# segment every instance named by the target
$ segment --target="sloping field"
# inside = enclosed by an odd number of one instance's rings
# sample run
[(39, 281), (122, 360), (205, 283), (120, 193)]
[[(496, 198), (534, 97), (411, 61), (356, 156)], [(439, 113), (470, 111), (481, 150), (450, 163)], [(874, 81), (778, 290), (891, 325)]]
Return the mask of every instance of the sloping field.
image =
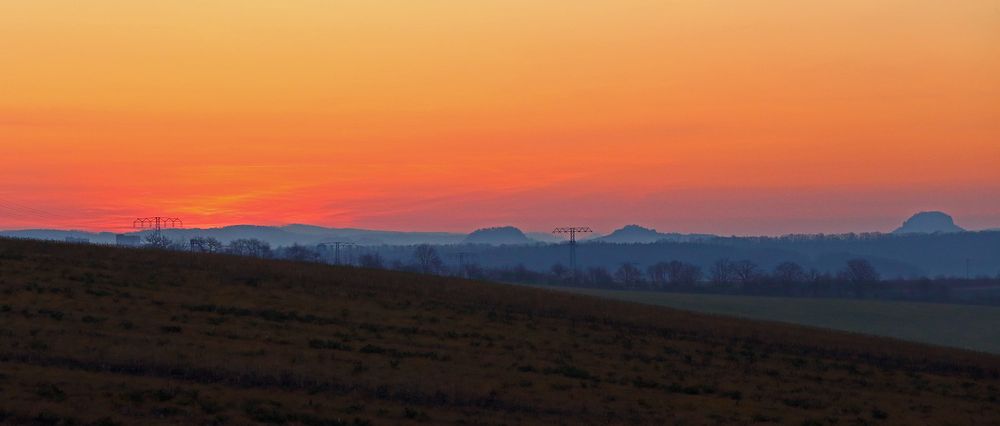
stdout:
[(582, 289), (571, 289), (571, 292), (634, 302), (663, 306), (691, 311), (771, 321), (777, 321), (895, 338), (913, 341), (1000, 354), (1000, 307), (985, 306), (832, 299), (817, 299), (685, 294), (654, 292)]
[(241, 258), (6, 240), (0, 240), (0, 424), (231, 424), (346, 425), (418, 423), (431, 424), (797, 424), (994, 424), (1000, 420), (1000, 360), (998, 356), (787, 325), (726, 318), (558, 292), (410, 274)]

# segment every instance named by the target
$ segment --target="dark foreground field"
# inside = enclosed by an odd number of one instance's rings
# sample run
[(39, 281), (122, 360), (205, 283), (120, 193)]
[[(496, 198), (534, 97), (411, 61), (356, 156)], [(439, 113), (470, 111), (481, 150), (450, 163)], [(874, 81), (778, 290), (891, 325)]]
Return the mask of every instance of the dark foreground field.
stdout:
[(1000, 354), (1000, 306), (961, 305), (957, 304), (827, 298), (800, 298), (707, 294), (691, 294), (656, 291), (631, 291), (582, 288), (554, 287), (560, 290), (620, 300), (650, 304), (692, 311), (753, 319), (791, 323), (838, 330), (897, 338), (912, 341)]
[(328, 425), (418, 423), (497, 424), (542, 423), (742, 424), (746, 423), (829, 424), (997, 424), (1000, 420), (1000, 356), (990, 355), (786, 325), (723, 318), (555, 292), (418, 275), (228, 257), (0, 240), (0, 424), (244, 424), (251, 423)]

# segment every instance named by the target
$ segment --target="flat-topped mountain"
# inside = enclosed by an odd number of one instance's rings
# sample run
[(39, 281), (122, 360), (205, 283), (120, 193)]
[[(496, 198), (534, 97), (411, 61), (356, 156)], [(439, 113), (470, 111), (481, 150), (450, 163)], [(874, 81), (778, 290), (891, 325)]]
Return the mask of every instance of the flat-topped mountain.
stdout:
[(652, 243), (666, 240), (677, 242), (695, 241), (713, 237), (712, 235), (700, 234), (662, 233), (650, 228), (646, 228), (638, 225), (627, 225), (605, 236), (593, 238), (592, 241), (612, 243)]
[(952, 217), (944, 212), (936, 211), (919, 212), (912, 216), (903, 223), (904, 224), (892, 232), (896, 234), (923, 233), (952, 233), (965, 231), (966, 230), (956, 225)]
[(635, 224), (622, 227), (605, 236), (594, 238), (594, 241), (598, 241), (614, 243), (649, 243), (658, 241), (663, 239), (663, 235), (658, 232), (654, 229), (646, 228)]
[(462, 241), (467, 244), (511, 245), (526, 244), (534, 243), (537, 241), (530, 239), (518, 228), (511, 226), (504, 226), (500, 227), (495, 227), (479, 229), (471, 233)]

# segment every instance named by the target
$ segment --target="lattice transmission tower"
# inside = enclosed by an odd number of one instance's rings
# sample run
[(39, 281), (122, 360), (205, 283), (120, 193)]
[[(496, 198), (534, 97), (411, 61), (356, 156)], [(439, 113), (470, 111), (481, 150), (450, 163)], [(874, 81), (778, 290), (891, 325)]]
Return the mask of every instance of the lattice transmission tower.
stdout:
[(460, 273), (462, 277), (467, 279), (471, 278), (470, 273), (470, 267), (472, 264), (472, 260), (476, 258), (477, 253), (471, 252), (458, 252), (453, 255), (458, 258)]
[(581, 233), (589, 233), (594, 232), (588, 227), (557, 227), (551, 232), (554, 234), (569, 234), (570, 260), (570, 265), (574, 278), (576, 277), (576, 247), (577, 243), (576, 238), (576, 234)]
[(161, 236), (161, 230), (165, 228), (179, 228), (183, 227), (183, 222), (181, 219), (174, 217), (165, 217), (156, 216), (152, 217), (148, 217), (136, 218), (133, 222), (133, 228), (138, 229), (149, 229), (153, 230), (158, 238)]
[[(325, 241), (320, 243), (320, 245), (333, 245), (335, 249), (335, 262), (336, 266), (341, 264), (341, 247), (350, 248), (356, 246), (357, 244), (352, 242), (340, 241)], [(353, 265), (354, 261), (353, 256), (354, 258), (353, 248), (350, 252), (350, 264)]]

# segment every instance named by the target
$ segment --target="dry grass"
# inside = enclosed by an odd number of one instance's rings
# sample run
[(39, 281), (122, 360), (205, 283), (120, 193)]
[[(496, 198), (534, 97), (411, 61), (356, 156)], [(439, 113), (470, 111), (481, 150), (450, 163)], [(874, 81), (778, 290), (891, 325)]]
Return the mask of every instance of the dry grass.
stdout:
[(0, 422), (51, 424), (234, 424), (259, 423), (316, 425), (405, 423), (520, 424), (642, 423), (715, 424), (766, 422), (789, 424), (981, 424), (1000, 422), (1000, 357), (793, 326), (723, 318), (555, 292), (418, 275), (240, 258), (8, 240), (0, 240)]
[(1000, 354), (1000, 306), (990, 306), (875, 300), (820, 298), (801, 298), (679, 293), (648, 291), (633, 291), (558, 287), (559, 290), (626, 301), (637, 302), (691, 311), (769, 321), (776, 321), (860, 333), (898, 338), (905, 340)]

